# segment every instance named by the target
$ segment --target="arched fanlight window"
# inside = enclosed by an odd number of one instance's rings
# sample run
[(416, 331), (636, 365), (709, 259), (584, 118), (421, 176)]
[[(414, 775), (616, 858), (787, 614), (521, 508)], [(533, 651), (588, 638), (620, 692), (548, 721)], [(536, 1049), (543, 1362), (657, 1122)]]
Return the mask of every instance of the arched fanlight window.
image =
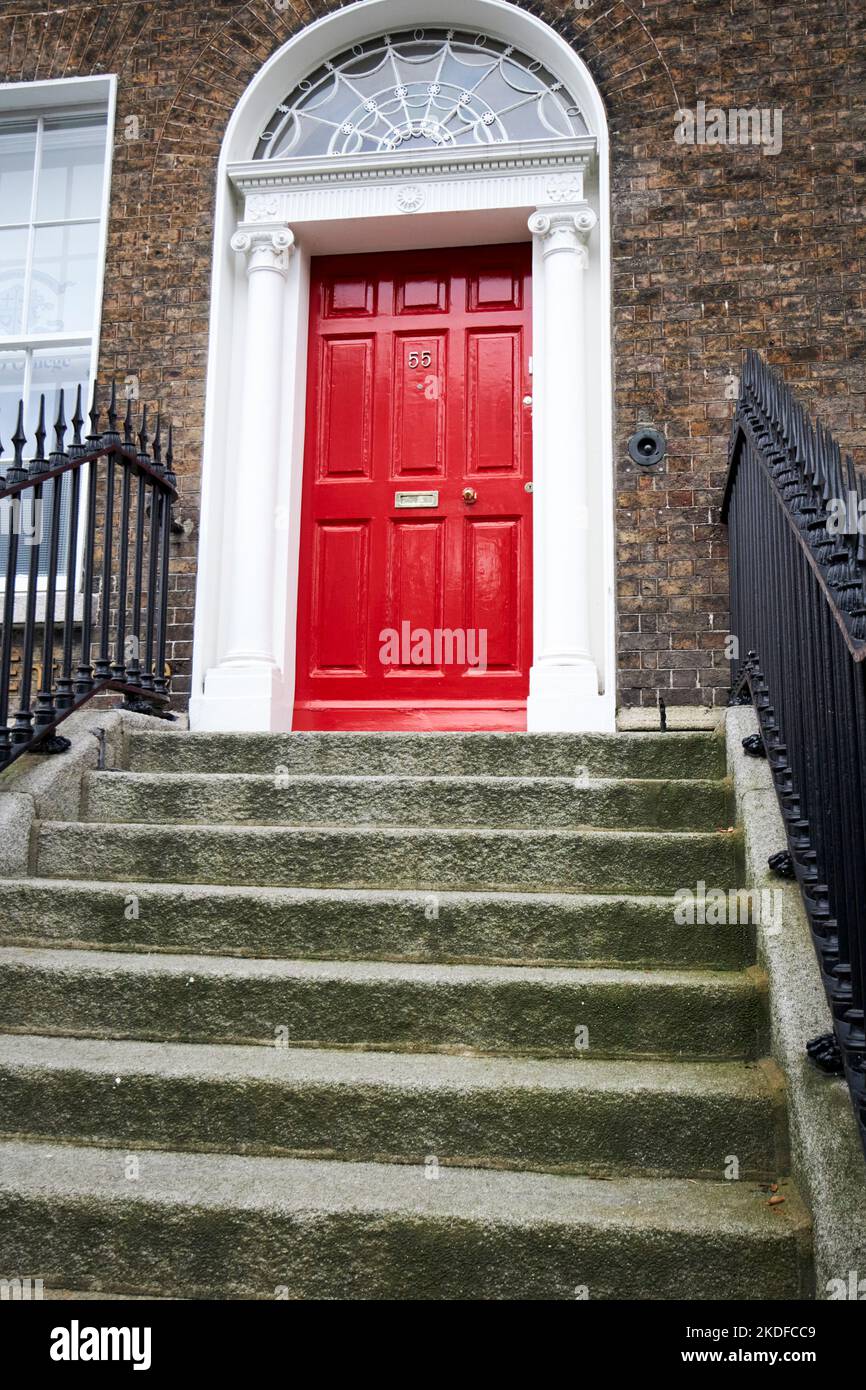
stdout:
[(390, 34), (361, 43), (324, 64), (297, 85), (275, 111), (259, 141), (254, 158), (265, 159), (306, 156), (384, 154), (427, 149), (461, 148), (502, 143), (564, 139), (586, 134), (588, 128), (573, 98), (558, 80), (537, 61), (495, 38), (449, 29), (429, 28)]

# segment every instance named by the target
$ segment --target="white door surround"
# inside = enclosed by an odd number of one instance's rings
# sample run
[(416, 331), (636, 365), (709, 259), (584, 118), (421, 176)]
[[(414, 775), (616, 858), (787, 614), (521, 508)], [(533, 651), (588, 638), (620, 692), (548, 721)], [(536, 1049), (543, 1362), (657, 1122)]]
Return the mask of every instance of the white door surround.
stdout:
[[(435, 20), (421, 3), (369, 0), (310, 25), (271, 59), (253, 81), (231, 119), (220, 160), (206, 420), (191, 722), (196, 729), (286, 730), (291, 723), (305, 409), (310, 257), (318, 255), (533, 240), (534, 651), (527, 716), (530, 730), (613, 730), (615, 718), (615, 649), (607, 140), (602, 103), (584, 65), (548, 25), (503, 0), (437, 0)], [(590, 136), (414, 154), (261, 160), (248, 158), (269, 115), (288, 89), (325, 58), (368, 35), (425, 21), (474, 27), (538, 57), (580, 101)]]

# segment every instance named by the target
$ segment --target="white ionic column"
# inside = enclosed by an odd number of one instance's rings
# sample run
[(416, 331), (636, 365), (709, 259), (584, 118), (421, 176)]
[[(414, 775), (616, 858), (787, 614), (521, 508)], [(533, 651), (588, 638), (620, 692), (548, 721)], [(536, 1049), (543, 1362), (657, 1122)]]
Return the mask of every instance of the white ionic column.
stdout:
[(537, 355), (543, 372), (539, 384), (541, 458), (535, 459), (534, 582), (536, 586), (534, 654), (528, 710), (528, 728), (541, 731), (576, 731), (593, 728), (601, 716), (597, 669), (591, 652), (588, 481), (585, 276), (589, 261), (586, 242), (597, 221), (596, 213), (585, 203), (535, 211), (529, 220), (529, 229), (540, 244), (543, 286), (543, 341)]
[(276, 523), (281, 407), (284, 389), (283, 333), (286, 279), (294, 237), (287, 225), (240, 224), (231, 239), (231, 248), (245, 256), (247, 280), (246, 323), (242, 380), (240, 384), (238, 446), (234, 469), (234, 494), (231, 502), (229, 566), (222, 588), (225, 615), (219, 664), (206, 674), (204, 695), (209, 708), (209, 727), (252, 729), (273, 728), (275, 698), (281, 672), (274, 648), (274, 598)]

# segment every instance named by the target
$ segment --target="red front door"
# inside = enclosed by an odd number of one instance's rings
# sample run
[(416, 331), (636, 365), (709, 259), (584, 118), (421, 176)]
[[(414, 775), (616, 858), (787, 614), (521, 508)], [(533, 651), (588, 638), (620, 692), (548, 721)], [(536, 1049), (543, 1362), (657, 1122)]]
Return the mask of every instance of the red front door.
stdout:
[(524, 398), (530, 396), (530, 246), (518, 245), (319, 259), (313, 262), (308, 369), (308, 395), (300, 558), (295, 729), (524, 729), (531, 645), (531, 411)]

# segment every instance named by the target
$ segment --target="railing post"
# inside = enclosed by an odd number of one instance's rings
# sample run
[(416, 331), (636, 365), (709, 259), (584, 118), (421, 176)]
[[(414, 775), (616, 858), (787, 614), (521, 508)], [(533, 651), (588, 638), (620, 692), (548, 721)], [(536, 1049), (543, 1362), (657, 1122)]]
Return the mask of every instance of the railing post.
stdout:
[[(66, 592), (65, 596), (61, 670), (55, 693), (55, 706), (58, 711), (70, 710), (74, 702), (74, 694), (72, 674), (74, 637), (77, 551), (81, 474), (80, 468), (75, 467), (70, 470), (70, 491), (69, 524), (66, 552)], [(81, 458), (85, 451), (81, 436), (83, 422), (82, 407), (82, 389), (78, 385), (75, 408), (72, 419), (73, 431), (73, 440), (69, 450), (70, 462)]]
[(83, 571), (83, 607), (80, 658), (74, 688), (77, 704), (87, 697), (93, 688), (92, 641), (93, 601), (93, 570), (94, 566), (98, 472), (97, 461), (101, 443), (101, 434), (99, 428), (100, 412), (97, 405), (97, 389), (94, 385), (92, 404), (89, 412), (90, 430), (87, 440), (92, 458), (87, 467), (87, 490)]
[[(5, 581), (2, 646), (0, 650), (0, 762), (6, 762), (12, 750), (11, 730), (9, 724), (9, 711), (18, 553), (18, 528), (14, 521), (10, 528)], [(8, 487), (24, 482), (28, 474), (23, 461), (23, 449), (26, 439), (24, 432), (23, 401), (19, 403), (16, 430), (12, 437), (14, 452), (12, 464), (7, 470), (4, 485)], [(20, 517), (20, 494), (16, 494), (12, 503), (13, 508), (17, 502)]]
[[(12, 748), (31, 742), (33, 721), (32, 700), (32, 683), (39, 565), (41, 549), (41, 541), (32, 545), (29, 559), (22, 650), (18, 707), (11, 733)], [(34, 516), (40, 516), (39, 526), (41, 531), (42, 482), (36, 481), (48, 470), (44, 452), (45, 430), (45, 403), (43, 394), (40, 398), (40, 408), (36, 433), (36, 452), (28, 470), (28, 480), (33, 479), (33, 500)]]
[[(55, 718), (54, 693), (54, 633), (60, 521), (63, 489), (65, 482), (65, 474), (60, 474), (51, 481), (51, 508), (48, 549), (48, 569), (46, 581), (42, 655), (42, 683), (38, 693), (34, 719), (34, 730), (43, 729), (51, 725)], [(58, 417), (54, 425), (55, 447), (49, 459), (49, 470), (63, 467), (68, 457), (64, 449), (64, 439), (67, 428), (64, 411), (64, 391), (60, 390)]]
[(100, 636), (99, 649), (94, 674), (97, 684), (112, 679), (110, 654), (111, 586), (113, 559), (114, 506), (115, 500), (115, 453), (121, 441), (117, 428), (116, 382), (113, 382), (107, 415), (108, 430), (103, 437), (102, 444), (106, 451), (106, 470), (100, 603)]
[(124, 455), (121, 462), (122, 475), (119, 520), (119, 537), (117, 619), (114, 661), (112, 667), (112, 678), (125, 683), (127, 678), (126, 629), (126, 615), (128, 575), (130, 501), (130, 466), (129, 459), (134, 453), (132, 402), (128, 397), (124, 425)]
[[(166, 492), (161, 499), (161, 546), (159, 596), (156, 633), (156, 672), (154, 682), (155, 693), (161, 696), (167, 695), (168, 681), (166, 674), (166, 650), (168, 611), (170, 543), (172, 507), (171, 496)], [(173, 430), (170, 424), (166, 457), (166, 481), (174, 488), (176, 481), (173, 469)]]

